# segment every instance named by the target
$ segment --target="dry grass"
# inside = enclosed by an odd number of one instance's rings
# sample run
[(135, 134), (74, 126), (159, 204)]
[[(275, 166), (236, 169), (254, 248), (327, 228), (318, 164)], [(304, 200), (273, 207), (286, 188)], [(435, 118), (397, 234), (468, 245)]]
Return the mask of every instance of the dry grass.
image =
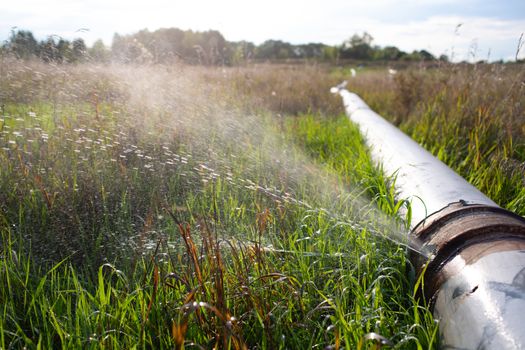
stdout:
[[(523, 162), (523, 71), (520, 66), (412, 68), (390, 77), (385, 69), (360, 70), (353, 80), (346, 68), (322, 66), (281, 66), (263, 65), (229, 68), (212, 68), (181, 66), (55, 66), (3, 59), (0, 71), (1, 126), (0, 155), (1, 306), (0, 347), (55, 348), (174, 348), (206, 347), (227, 348), (378, 348), (366, 335), (376, 333), (389, 338), (394, 348), (431, 348), (436, 346), (437, 328), (430, 311), (413, 298), (413, 280), (405, 249), (382, 238), (380, 231), (390, 232), (396, 225), (371, 226), (363, 212), (381, 216), (372, 204), (395, 216), (398, 207), (387, 179), (372, 166), (357, 131), (343, 116), (341, 102), (327, 91), (344, 79), (376, 109), (396, 123), (502, 203), (519, 211), (524, 209)], [(366, 206), (356, 192), (368, 194)]]

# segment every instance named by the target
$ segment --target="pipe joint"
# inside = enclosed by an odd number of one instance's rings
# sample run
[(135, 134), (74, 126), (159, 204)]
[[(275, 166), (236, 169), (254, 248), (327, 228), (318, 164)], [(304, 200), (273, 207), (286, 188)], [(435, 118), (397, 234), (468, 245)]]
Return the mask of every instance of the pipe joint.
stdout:
[(462, 200), (451, 204), (420, 222), (411, 232), (411, 240), (421, 254), (413, 253), (412, 260), (417, 268), (418, 277), (424, 270), (425, 276), (423, 295), (428, 301), (432, 302), (443, 282), (458, 272), (458, 267), (453, 264), (449, 264), (456, 256), (460, 255), (467, 266), (486, 255), (500, 251), (510, 251), (525, 250), (525, 219), (513, 213), (498, 207), (476, 204), (468, 204)]
[(411, 224), (417, 224), (410, 234), (410, 244), (414, 248), (411, 259), (422, 282), (418, 293), (427, 301), (439, 323), (440, 345), (445, 349), (525, 349), (525, 331), (522, 323), (525, 312), (525, 219), (501, 208), (495, 203), (424, 149), (409, 137), (375, 113), (356, 95), (344, 89), (344, 85), (332, 89), (341, 95), (348, 117), (358, 125), (371, 151), (372, 159), (382, 166), (387, 175), (395, 174), (398, 198), (417, 198), (411, 202)]

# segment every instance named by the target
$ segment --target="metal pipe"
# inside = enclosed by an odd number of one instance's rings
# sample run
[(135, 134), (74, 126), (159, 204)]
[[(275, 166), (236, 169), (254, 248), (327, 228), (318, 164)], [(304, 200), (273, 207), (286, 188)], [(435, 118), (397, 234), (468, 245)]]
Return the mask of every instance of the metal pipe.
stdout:
[(423, 220), (430, 214), (443, 208), (450, 203), (459, 201), (461, 199), (467, 203), (485, 204), (491, 206), (497, 206), (495, 203), (423, 148), (401, 131), (369, 108), (364, 101), (355, 94), (343, 89), (338, 92), (343, 99), (346, 112), (350, 119), (358, 125), (370, 149), (373, 160), (382, 166), (386, 175), (396, 175), (396, 188), (399, 192), (399, 198), (407, 198), (411, 200), (412, 220), (413, 226)]
[(499, 207), (495, 203), (390, 123), (374, 112), (356, 95), (339, 86), (331, 89), (342, 96), (347, 116), (359, 126), (375, 162), (381, 165), (386, 175), (395, 175), (398, 198), (407, 198), (411, 200), (412, 215), (410, 241), (427, 255), (412, 253), (411, 259), (419, 274), (423, 274), (423, 286), (420, 295), (427, 300), (440, 324), (440, 346), (445, 349), (525, 349), (525, 325), (520, 322), (525, 315), (525, 219)]

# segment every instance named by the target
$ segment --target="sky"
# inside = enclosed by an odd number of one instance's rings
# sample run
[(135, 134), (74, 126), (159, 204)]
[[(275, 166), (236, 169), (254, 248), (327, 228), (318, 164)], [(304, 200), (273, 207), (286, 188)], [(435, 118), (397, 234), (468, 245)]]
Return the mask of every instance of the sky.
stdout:
[[(174, 27), (201, 31), (212, 29), (220, 31), (228, 41), (246, 40), (258, 44), (268, 39), (281, 40), (296, 44), (314, 42), (338, 45), (356, 33), (369, 32), (374, 39), (373, 44), (381, 46), (393, 45), (407, 52), (424, 49), (436, 55), (446, 54), (455, 61), (500, 60), (515, 60), (520, 37), (525, 31), (525, 0), (294, 0), (151, 0), (145, 1), (119, 0), (18, 0), (0, 2), (0, 41), (7, 40), (13, 27), (32, 31), (39, 41), (53, 34), (70, 40), (81, 36), (90, 46), (96, 39), (102, 39), (106, 45), (110, 45), (114, 33), (130, 34), (146, 28), (153, 31), (159, 28)], [(525, 45), (520, 51), (518, 57), (525, 58)]]

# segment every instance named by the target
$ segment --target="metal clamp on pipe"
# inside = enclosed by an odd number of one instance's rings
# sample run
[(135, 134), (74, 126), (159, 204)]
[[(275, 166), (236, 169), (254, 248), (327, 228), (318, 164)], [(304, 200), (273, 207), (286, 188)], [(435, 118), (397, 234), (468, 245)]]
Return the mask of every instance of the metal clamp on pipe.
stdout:
[(339, 93), (343, 99), (348, 117), (359, 126), (375, 162), (382, 165), (386, 175), (396, 175), (396, 189), (400, 198), (412, 198), (411, 205), (413, 212), (410, 237), (411, 244), (419, 253), (411, 253), (411, 259), (423, 281), (422, 293), (432, 308), (434, 315), (440, 322), (440, 335), (441, 347), (447, 349), (525, 349), (525, 326), (522, 322), (525, 315), (525, 219), (499, 207), (492, 201), (394, 126), (375, 113), (356, 95), (349, 92), (342, 85), (331, 89), (332, 93)]
[(525, 344), (524, 327), (520, 320), (525, 316), (525, 220), (521, 217), (498, 207), (482, 205), (469, 205), (463, 202), (456, 202), (431, 215), (415, 227), (411, 234), (411, 239), (421, 246), (422, 250), (430, 252), (429, 259), (413, 253), (412, 260), (418, 270), (418, 274), (424, 273), (424, 283), (423, 294), (433, 307), (435, 316), (440, 320), (440, 333), (445, 347), (468, 349), (522, 349)]

